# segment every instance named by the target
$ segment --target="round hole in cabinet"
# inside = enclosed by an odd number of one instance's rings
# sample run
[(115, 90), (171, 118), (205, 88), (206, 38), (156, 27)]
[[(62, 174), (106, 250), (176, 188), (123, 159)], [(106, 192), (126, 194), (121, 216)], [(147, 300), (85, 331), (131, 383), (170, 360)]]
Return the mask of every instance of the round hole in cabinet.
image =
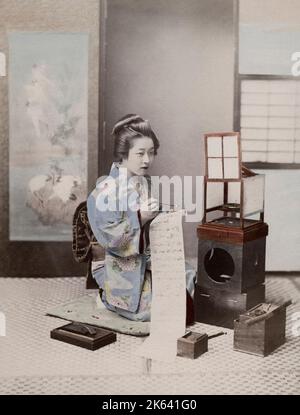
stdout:
[(219, 248), (211, 248), (206, 254), (204, 258), (204, 266), (206, 271), (208, 275), (214, 282), (221, 283), (228, 283), (231, 279), (234, 273), (235, 268), (233, 258), (228, 252), (223, 249)]

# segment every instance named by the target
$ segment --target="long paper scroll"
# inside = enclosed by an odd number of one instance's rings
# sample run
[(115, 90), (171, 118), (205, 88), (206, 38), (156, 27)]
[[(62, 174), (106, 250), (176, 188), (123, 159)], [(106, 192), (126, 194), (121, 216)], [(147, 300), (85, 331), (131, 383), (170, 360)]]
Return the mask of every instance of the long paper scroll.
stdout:
[(137, 354), (143, 357), (169, 361), (175, 358), (177, 350), (177, 339), (185, 334), (186, 308), (186, 286), (184, 252), (182, 222), (182, 211), (168, 213), (162, 213), (155, 218), (150, 227), (150, 239), (152, 271), (152, 299), (151, 312), (150, 335), (144, 342), (142, 346), (138, 349)]

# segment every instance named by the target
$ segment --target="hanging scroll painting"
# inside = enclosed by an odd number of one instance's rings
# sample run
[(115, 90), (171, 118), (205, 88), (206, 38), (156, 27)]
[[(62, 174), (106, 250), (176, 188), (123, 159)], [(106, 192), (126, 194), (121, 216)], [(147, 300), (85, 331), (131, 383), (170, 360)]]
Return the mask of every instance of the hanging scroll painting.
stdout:
[(88, 37), (87, 33), (21, 32), (9, 33), (9, 50), (10, 54), (9, 71), (9, 196), (10, 240), (35, 241), (71, 241), (72, 231), (72, 217), (77, 205), (87, 197), (87, 145), (88, 141), (87, 122), (88, 94)]

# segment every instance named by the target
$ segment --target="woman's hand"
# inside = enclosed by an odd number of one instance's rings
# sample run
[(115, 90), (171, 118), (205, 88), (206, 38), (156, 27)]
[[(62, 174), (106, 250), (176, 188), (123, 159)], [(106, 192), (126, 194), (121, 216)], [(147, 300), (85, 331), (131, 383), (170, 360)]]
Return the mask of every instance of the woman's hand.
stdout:
[(151, 198), (144, 201), (140, 204), (140, 211), (142, 226), (147, 222), (153, 219), (159, 212), (159, 206), (158, 202), (155, 198)]

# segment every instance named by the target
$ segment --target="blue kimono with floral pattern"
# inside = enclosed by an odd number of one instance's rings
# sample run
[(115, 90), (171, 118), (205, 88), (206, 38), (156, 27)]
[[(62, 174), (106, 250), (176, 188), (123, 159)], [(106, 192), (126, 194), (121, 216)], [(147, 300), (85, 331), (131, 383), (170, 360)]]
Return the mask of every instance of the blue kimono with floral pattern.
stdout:
[[(136, 185), (126, 177), (126, 169), (120, 167), (117, 163), (113, 163), (109, 176), (98, 180), (95, 188), (88, 198), (87, 202), (89, 222), (94, 235), (99, 243), (105, 250), (105, 266), (101, 265), (92, 268), (93, 275), (102, 291), (102, 301), (107, 308), (130, 319), (146, 321), (150, 320), (151, 296), (151, 273), (145, 270), (150, 262), (150, 256), (145, 243), (145, 239), (141, 225), (138, 208), (141, 196), (150, 188), (145, 189), (137, 180)], [(188, 288), (191, 294), (193, 290), (193, 281), (195, 277), (195, 272), (192, 268), (187, 266), (186, 275), (187, 273)]]
[[(103, 290), (102, 301), (116, 307), (133, 312), (137, 311), (139, 304), (145, 275), (147, 256), (143, 251), (141, 226), (137, 206), (139, 202), (140, 194), (132, 185), (130, 189), (123, 181), (129, 181), (125, 175), (126, 169), (119, 168), (118, 164), (113, 163), (110, 174), (106, 179), (98, 180), (96, 187), (87, 199), (88, 217), (93, 232), (100, 245), (105, 248), (105, 267), (101, 267), (93, 274), (99, 285)], [(128, 200), (132, 201), (132, 206), (129, 206)], [(129, 207), (126, 209), (126, 202)]]

